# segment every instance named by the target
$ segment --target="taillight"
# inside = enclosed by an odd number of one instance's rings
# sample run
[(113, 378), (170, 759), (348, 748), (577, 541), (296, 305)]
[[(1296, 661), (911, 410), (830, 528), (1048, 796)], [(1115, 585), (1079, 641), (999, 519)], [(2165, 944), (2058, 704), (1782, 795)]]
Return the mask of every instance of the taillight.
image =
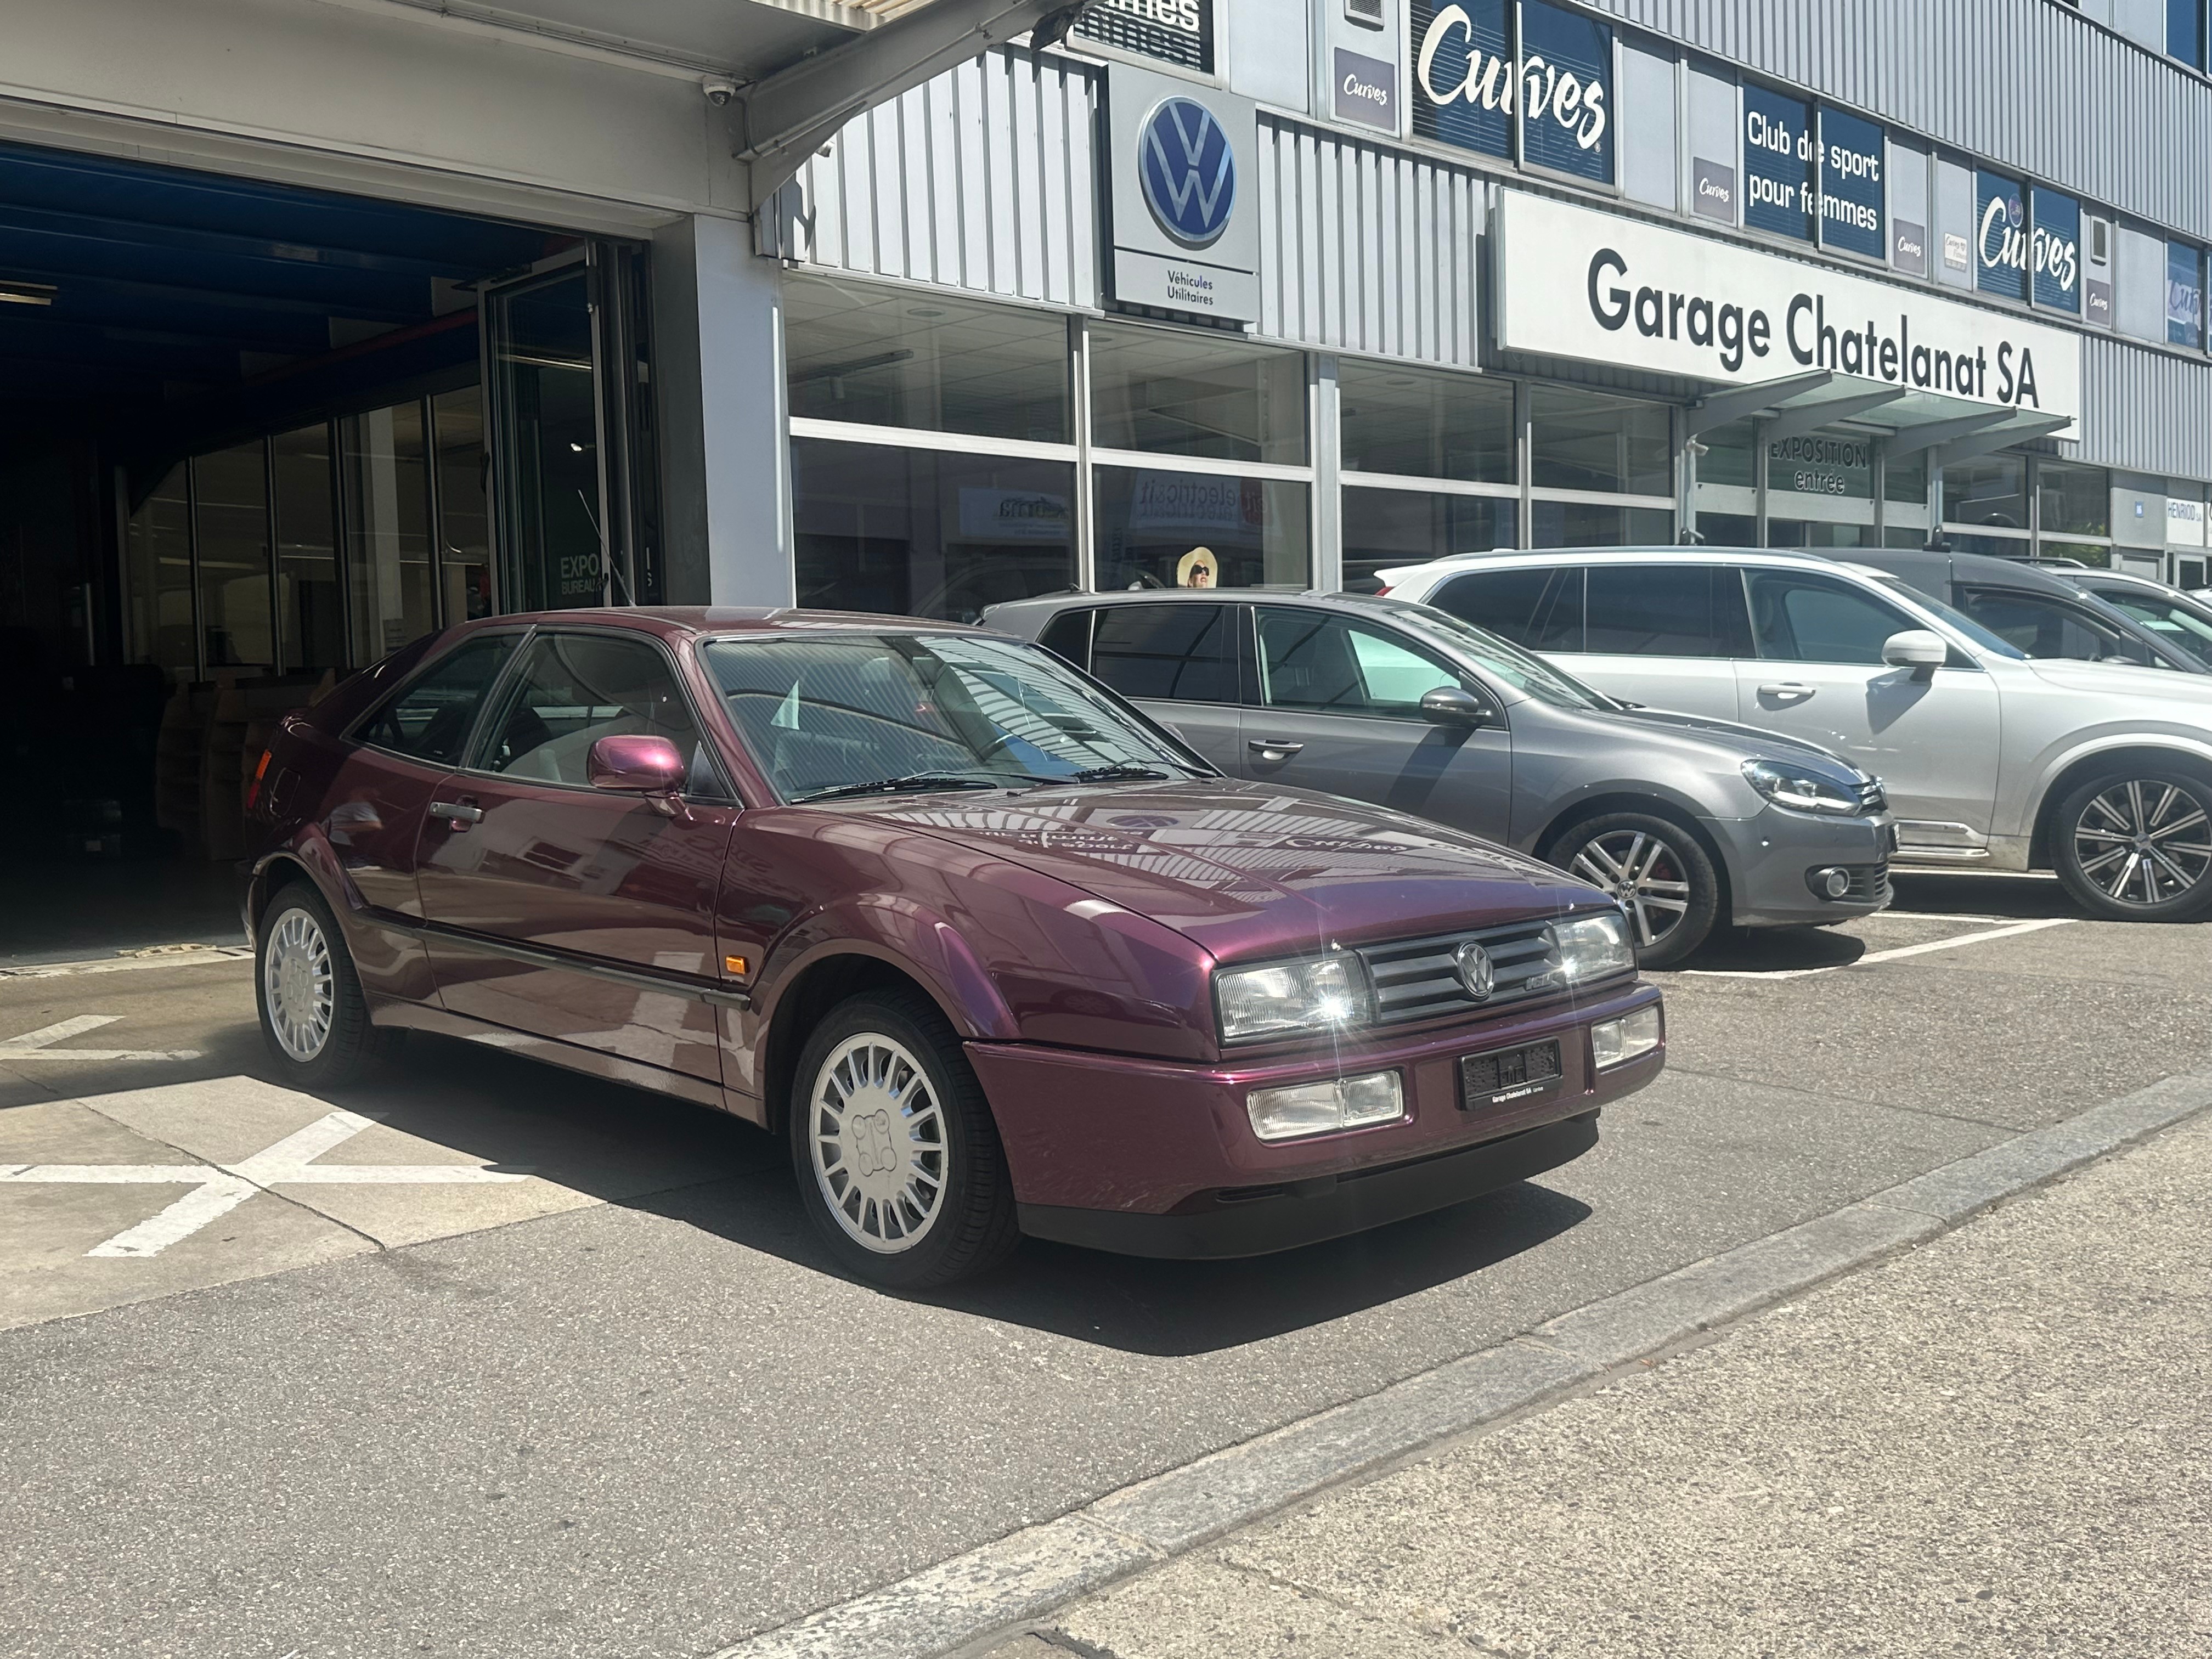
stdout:
[(1389, 595), (1392, 590), (1389, 586), (1385, 585), (1376, 589), (1376, 597), (1385, 597)]

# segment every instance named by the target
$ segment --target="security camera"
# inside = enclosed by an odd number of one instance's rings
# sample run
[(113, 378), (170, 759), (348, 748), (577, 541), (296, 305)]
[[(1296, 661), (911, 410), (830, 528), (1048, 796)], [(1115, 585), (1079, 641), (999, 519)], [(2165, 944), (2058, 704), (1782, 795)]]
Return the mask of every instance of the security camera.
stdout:
[(700, 89), (708, 102), (717, 107), (726, 106), (738, 95), (738, 88), (735, 82), (725, 78), (709, 76), (702, 78)]

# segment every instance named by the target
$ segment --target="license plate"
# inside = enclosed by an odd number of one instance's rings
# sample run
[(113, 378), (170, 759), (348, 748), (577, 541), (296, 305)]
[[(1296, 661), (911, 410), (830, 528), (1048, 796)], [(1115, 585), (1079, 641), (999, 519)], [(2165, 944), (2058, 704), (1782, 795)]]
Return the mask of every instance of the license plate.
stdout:
[(1512, 1048), (1462, 1057), (1460, 1063), (1462, 1109), (1500, 1104), (1540, 1096), (1554, 1090), (1563, 1079), (1560, 1043), (1554, 1038)]

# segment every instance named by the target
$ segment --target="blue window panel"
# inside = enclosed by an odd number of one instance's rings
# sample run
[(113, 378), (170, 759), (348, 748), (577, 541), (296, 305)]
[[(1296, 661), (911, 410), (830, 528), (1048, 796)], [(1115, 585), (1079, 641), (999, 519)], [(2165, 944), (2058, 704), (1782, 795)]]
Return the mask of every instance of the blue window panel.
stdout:
[(2203, 14), (2205, 0), (2166, 0), (2166, 40), (2168, 54), (2199, 69), (2204, 67), (2205, 32)]
[(1977, 288), (1982, 291), (2022, 301), (2028, 300), (2032, 242), (2023, 191), (2015, 180), (1986, 172), (1976, 173), (1977, 211), (1972, 253)]
[(1614, 179), (1613, 40), (1609, 27), (1537, 0), (1525, 0), (1522, 9), (1522, 83), (1524, 163), (1595, 182), (1611, 184)]
[(2079, 315), (2081, 300), (2081, 212), (2078, 199), (2038, 185), (2032, 190), (2033, 230), (2032, 248), (2033, 301), (2038, 306)]
[(1437, 5), (1431, 0), (1409, 0), (1410, 39), (1413, 44), (1413, 128), (1416, 136), (1495, 157), (1510, 157), (1515, 79), (1507, 0), (1465, 0)]
[(1820, 111), (1819, 133), (1821, 240), (1824, 244), (1880, 261), (1887, 258), (1886, 184), (1887, 147), (1884, 130), (1876, 124), (1837, 110)]
[(1815, 183), (1810, 107), (1806, 102), (1748, 83), (1743, 88), (1745, 173), (1745, 223), (1750, 228), (1802, 240), (1812, 240), (1814, 232)]
[(2173, 242), (2167, 246), (2166, 305), (2168, 343), (2201, 350), (2205, 342), (2205, 300), (2202, 252), (2192, 245)]

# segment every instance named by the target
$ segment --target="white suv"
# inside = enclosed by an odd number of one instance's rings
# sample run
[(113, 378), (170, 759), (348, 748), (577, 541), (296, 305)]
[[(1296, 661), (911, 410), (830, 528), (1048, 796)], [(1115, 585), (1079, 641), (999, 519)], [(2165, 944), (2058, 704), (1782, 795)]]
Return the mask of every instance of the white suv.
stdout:
[(2123, 920), (2182, 921), (2212, 913), (2212, 679), (2112, 663), (2031, 659), (1960, 612), (1881, 572), (1814, 555), (1729, 549), (1671, 548), (1466, 555), (1381, 573), (1392, 597), (1430, 604), (1551, 657), (1578, 678), (1625, 700), (1769, 728), (1828, 748), (1883, 779), (1898, 821), (1899, 864), (2014, 870), (2051, 868), (2093, 912)]

